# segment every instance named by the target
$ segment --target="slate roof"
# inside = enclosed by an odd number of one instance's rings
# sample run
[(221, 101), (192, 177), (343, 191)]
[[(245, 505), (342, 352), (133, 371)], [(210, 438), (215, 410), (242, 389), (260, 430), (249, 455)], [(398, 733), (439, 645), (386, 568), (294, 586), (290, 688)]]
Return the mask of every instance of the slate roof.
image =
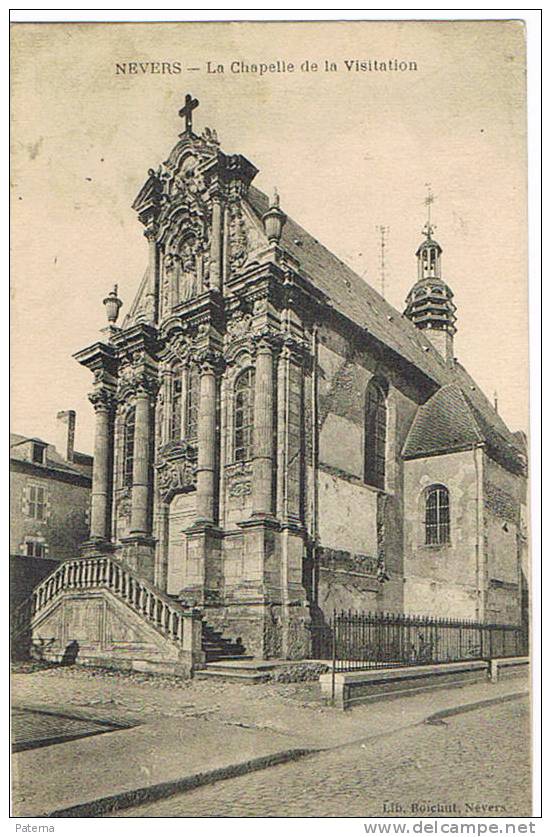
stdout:
[[(14, 433), (10, 433), (10, 459), (31, 464), (38, 469), (42, 468), (49, 471), (56, 470), (65, 474), (71, 474), (91, 478), (92, 474), (93, 459), (90, 455), (75, 451), (73, 462), (69, 462), (58, 453), (54, 446), (49, 444), (38, 437), (28, 437)], [(40, 443), (46, 446), (45, 456), (45, 460), (44, 464), (31, 462), (25, 454), (22, 448), (23, 444), (31, 441)]]
[[(473, 382), (462, 388), (459, 383), (451, 383), (441, 388), (423, 405), (418, 408), (402, 451), (404, 459), (416, 458), (469, 449), (483, 443), (487, 446), (488, 453), (507, 468), (517, 473), (524, 473), (526, 460), (517, 440)], [(464, 384), (472, 380), (461, 366), (457, 379), (464, 378)]]
[[(524, 472), (526, 459), (522, 443), (511, 432), (467, 371), (457, 362), (449, 366), (421, 330), (392, 306), (373, 288), (292, 219), (288, 217), (283, 229), (281, 245), (298, 260), (305, 274), (329, 299), (337, 311), (363, 327), (377, 339), (413, 364), (441, 387), (425, 404), (419, 407), (403, 450), (403, 455), (410, 458), (430, 455), (439, 451), (464, 449), (477, 443), (486, 442), (490, 454), (497, 458), (506, 466), (518, 472)], [(248, 194), (249, 203), (260, 219), (269, 207), (269, 197), (251, 185)]]
[[(371, 286), (292, 219), (288, 217), (283, 229), (281, 245), (300, 262), (301, 268), (314, 285), (327, 295), (336, 309), (353, 321), (363, 327), (376, 338), (413, 364), (437, 383), (444, 385), (447, 379), (445, 363), (438, 352), (426, 337), (411, 322), (392, 306)], [(259, 218), (269, 209), (269, 198), (251, 185), (247, 199)]]

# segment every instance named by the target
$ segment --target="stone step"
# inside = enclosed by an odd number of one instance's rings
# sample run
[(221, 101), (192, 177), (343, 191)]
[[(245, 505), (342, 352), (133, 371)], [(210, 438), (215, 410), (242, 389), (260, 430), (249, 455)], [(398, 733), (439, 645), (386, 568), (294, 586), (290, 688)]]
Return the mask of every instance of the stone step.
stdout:
[(211, 669), (207, 667), (212, 664), (208, 662), (206, 667), (195, 671), (194, 676), (199, 679), (217, 679), (227, 681), (231, 681), (252, 684), (266, 682), (269, 678), (269, 674), (256, 671), (246, 671), (228, 668)]

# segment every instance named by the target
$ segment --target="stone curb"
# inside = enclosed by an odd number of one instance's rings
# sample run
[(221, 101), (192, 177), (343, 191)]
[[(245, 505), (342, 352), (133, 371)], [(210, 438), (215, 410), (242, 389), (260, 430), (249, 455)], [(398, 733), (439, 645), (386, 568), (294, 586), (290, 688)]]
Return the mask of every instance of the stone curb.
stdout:
[(174, 780), (123, 792), (66, 808), (55, 810), (49, 813), (29, 815), (41, 817), (62, 818), (96, 817), (155, 801), (226, 779), (233, 778), (297, 760), (304, 757), (346, 747), (371, 740), (425, 723), (431, 724), (452, 716), (529, 696), (529, 691), (522, 691), (448, 708), (429, 715), (424, 719), (395, 729), (370, 736), (362, 737), (327, 748), (304, 748), (288, 750), (252, 759), (246, 762), (235, 764)]
[(433, 724), (446, 718), (472, 711), (489, 706), (503, 703), (529, 696), (529, 691), (522, 691), (475, 702), (470, 704), (466, 704), (438, 711), (427, 717), (422, 723)]
[(60, 818), (96, 817), (165, 798), (228, 778), (233, 778), (274, 766), (297, 760), (303, 757), (317, 753), (318, 749), (294, 749), (252, 759), (246, 762), (230, 765), (203, 773), (194, 774), (183, 778), (145, 787), (135, 789), (55, 811), (37, 816)]

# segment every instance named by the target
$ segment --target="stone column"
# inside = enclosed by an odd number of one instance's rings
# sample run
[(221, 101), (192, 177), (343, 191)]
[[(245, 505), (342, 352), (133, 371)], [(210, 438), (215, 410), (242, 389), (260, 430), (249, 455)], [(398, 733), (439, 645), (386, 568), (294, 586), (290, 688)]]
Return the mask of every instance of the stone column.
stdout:
[(150, 448), (151, 420), (150, 393), (146, 386), (138, 386), (136, 395), (133, 473), (130, 531), (130, 535), (151, 535), (149, 517), (150, 476)]
[(200, 393), (198, 423), (198, 451), (196, 505), (197, 520), (201, 522), (214, 522), (214, 512), (216, 448), (216, 367), (217, 359), (213, 354), (209, 353), (200, 360)]
[(113, 408), (114, 404), (112, 395), (103, 389), (90, 395), (90, 399), (95, 409), (96, 419), (92, 484), (90, 539), (94, 541), (109, 541), (111, 536), (110, 527), (110, 514), (112, 477), (111, 473), (112, 463), (113, 437)]
[(157, 317), (157, 290), (158, 256), (157, 241), (158, 225), (152, 220), (143, 232), (148, 242), (148, 276), (147, 299), (146, 309), (148, 321), (154, 323)]
[(273, 470), (274, 448), (274, 412), (273, 352), (272, 345), (268, 339), (260, 338), (257, 349), (255, 375), (254, 423), (253, 436), (253, 514), (258, 515), (269, 516), (273, 515)]
[(214, 195), (212, 199), (212, 223), (211, 240), (210, 263), (210, 275), (209, 279), (211, 288), (221, 290), (221, 281), (222, 241), (223, 237), (222, 232), (222, 205), (220, 195)]

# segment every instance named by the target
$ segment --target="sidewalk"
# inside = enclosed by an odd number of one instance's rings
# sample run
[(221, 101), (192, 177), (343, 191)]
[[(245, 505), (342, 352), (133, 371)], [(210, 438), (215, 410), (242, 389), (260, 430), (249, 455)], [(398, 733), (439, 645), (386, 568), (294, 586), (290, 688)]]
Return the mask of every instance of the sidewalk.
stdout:
[[(525, 678), (515, 678), (495, 684), (480, 684), (421, 694), (359, 706), (346, 713), (319, 704), (318, 683), (245, 685), (230, 683), (197, 681), (178, 683), (74, 669), (56, 669), (13, 675), (13, 705), (19, 709), (30, 708), (118, 724), (137, 724), (131, 727), (14, 754), (13, 812), (15, 816), (46, 816), (79, 805), (87, 805), (81, 815), (90, 816), (134, 802), (161, 797), (178, 790), (296, 758), (313, 751), (380, 736), (423, 722), (431, 715), (482, 701), (499, 700), (528, 689)], [(96, 806), (93, 802), (127, 795)]]

